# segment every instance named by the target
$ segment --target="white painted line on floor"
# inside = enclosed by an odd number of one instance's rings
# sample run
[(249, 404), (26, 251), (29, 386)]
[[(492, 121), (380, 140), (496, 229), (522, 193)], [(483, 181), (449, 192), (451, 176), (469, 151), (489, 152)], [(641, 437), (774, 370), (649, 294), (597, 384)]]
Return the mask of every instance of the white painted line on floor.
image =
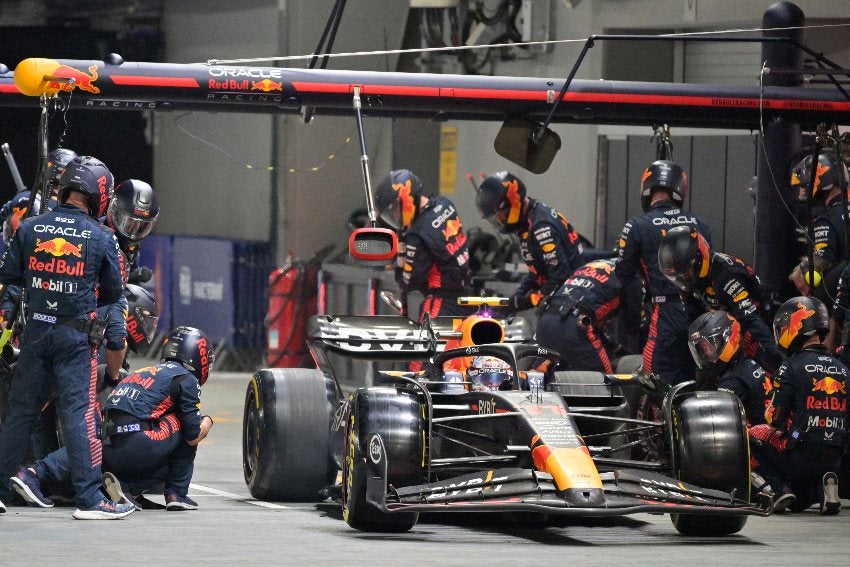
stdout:
[(272, 509), (290, 509), (290, 507), (245, 497), (235, 494), (202, 485), (191, 483), (190, 488), (241, 502)]

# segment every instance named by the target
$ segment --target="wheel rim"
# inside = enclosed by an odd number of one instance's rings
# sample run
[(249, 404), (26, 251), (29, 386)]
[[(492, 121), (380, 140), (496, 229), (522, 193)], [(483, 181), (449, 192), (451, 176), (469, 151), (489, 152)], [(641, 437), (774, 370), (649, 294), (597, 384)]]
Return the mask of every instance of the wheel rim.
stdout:
[(249, 388), (249, 391), (246, 397), (246, 407), (244, 419), (243, 438), (243, 465), (245, 480), (250, 485), (257, 469), (257, 464), (259, 445), (259, 418), (256, 408), (256, 400), (253, 388)]

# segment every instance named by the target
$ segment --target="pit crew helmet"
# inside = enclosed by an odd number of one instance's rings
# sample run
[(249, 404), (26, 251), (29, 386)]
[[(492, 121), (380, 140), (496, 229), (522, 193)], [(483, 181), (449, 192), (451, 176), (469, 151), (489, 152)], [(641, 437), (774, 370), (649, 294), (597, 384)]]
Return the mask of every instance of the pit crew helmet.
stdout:
[(171, 332), (164, 341), (161, 354), (161, 361), (175, 361), (180, 363), (196, 377), (201, 385), (206, 382), (215, 359), (214, 348), (203, 331), (194, 327), (180, 326)]
[(135, 179), (129, 179), (121, 183), (116, 187), (110, 200), (107, 211), (107, 223), (120, 234), (132, 242), (138, 242), (147, 236), (155, 225), (159, 212), (159, 206), (154, 190), (148, 183)]
[(524, 202), (527, 195), (527, 190), (523, 182), (512, 174), (506, 171), (501, 171), (487, 177), (482, 182), (478, 188), (476, 198), (476, 205), (482, 218), (486, 220), (501, 233), (518, 232), (522, 227)]
[(658, 251), (658, 262), (661, 272), (682, 291), (689, 291), (698, 279), (706, 278), (709, 274), (711, 259), (711, 250), (706, 240), (694, 227), (682, 225), (669, 230), (662, 238)]
[(687, 196), (688, 184), (688, 178), (683, 168), (674, 162), (667, 160), (657, 160), (649, 165), (642, 174), (641, 181), (641, 204), (644, 211), (649, 210), (651, 203), (651, 197), (653, 190), (660, 188), (671, 191), (673, 200), (681, 205)]
[[(812, 198), (817, 199), (825, 196), (834, 185), (838, 185), (840, 181), (840, 168), (844, 165), (831, 153), (827, 152), (818, 154), (818, 162), (812, 192)], [(790, 183), (793, 188), (798, 188), (798, 200), (803, 201), (807, 200), (807, 194), (811, 177), (812, 155), (808, 155), (798, 163), (792, 170)]]
[(421, 179), (407, 168), (392, 171), (382, 179), (376, 190), (375, 203), (378, 215), (386, 224), (396, 230), (406, 230), (411, 226), (418, 213), (423, 190)]
[(711, 369), (716, 373), (720, 374), (740, 350), (742, 334), (740, 324), (734, 317), (722, 310), (703, 313), (690, 324), (688, 331), (688, 344), (692, 357), (699, 369)]
[(156, 332), (159, 315), (155, 298), (151, 292), (140, 286), (133, 284), (126, 284), (124, 294), (128, 302), (128, 310), (126, 318), (128, 348), (137, 353), (141, 353), (149, 349)]
[(46, 175), (46, 180), (49, 184), (57, 185), (65, 168), (74, 158), (78, 157), (77, 153), (71, 150), (63, 148), (56, 148), (49, 153), (47, 158)]
[(467, 380), (470, 384), (472, 391), (494, 391), (512, 389), (514, 372), (508, 363), (498, 358), (490, 356), (478, 356), (473, 358), (467, 369)]
[(90, 217), (99, 219), (105, 215), (108, 204), (114, 185), (114, 179), (108, 168), (99, 160), (90, 156), (78, 156), (69, 162), (62, 174), (59, 181), (59, 190), (57, 199), (60, 204), (66, 202), (69, 192), (73, 190), (85, 193), (88, 204)]
[(773, 323), (773, 330), (775, 339), (780, 350), (787, 355), (799, 350), (808, 339), (817, 334), (821, 340), (825, 338), (829, 330), (829, 317), (826, 307), (822, 301), (813, 297), (799, 296), (788, 300), (777, 310)]

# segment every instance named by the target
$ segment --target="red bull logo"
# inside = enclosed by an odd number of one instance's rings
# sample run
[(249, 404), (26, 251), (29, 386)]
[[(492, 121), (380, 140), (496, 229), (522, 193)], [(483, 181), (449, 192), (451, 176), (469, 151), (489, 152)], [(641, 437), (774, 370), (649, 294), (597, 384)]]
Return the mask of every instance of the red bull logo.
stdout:
[(507, 220), (505, 221), (509, 224), (513, 224), (518, 222), (520, 216), (522, 203), (521, 202), (519, 192), (518, 180), (516, 179), (510, 181), (503, 181), (502, 183), (507, 189), (506, 197), (510, 206)]
[(58, 91), (71, 92), (75, 87), (93, 94), (100, 94), (100, 89), (94, 84), (98, 77), (98, 69), (97, 65), (91, 65), (86, 73), (77, 69), (57, 62), (57, 68), (49, 73), (44, 73), (47, 76), (74, 80), (73, 84), (69, 82), (52, 81), (48, 81), (45, 87), (45, 92)]
[(82, 244), (74, 245), (63, 238), (59, 237), (46, 241), (36, 240), (36, 246), (33, 253), (46, 252), (56, 257), (71, 255), (82, 259)]
[(261, 81), (252, 81), (252, 85), (251, 90), (258, 90), (263, 92), (282, 91), (283, 86), (283, 82), (276, 82), (269, 79), (264, 79)]
[(461, 229), (461, 223), (460, 219), (451, 219), (446, 222), (446, 228), (442, 232), (444, 236), (447, 241), (454, 237), (458, 235)]
[(830, 395), (840, 392), (846, 395), (845, 383), (834, 379), (834, 378), (828, 376), (821, 379), (822, 380), (813, 379), (813, 384), (812, 391), (816, 392), (820, 391)]
[(404, 184), (396, 183), (392, 185), (393, 190), (398, 193), (400, 204), (401, 202), (402, 224), (403, 227), (409, 227), (413, 221), (414, 214), (416, 209), (412, 194), (412, 182), (409, 178)]
[(798, 302), (797, 307), (799, 308), (789, 316), (789, 320), (788, 327), (779, 338), (778, 343), (784, 348), (788, 348), (802, 327), (805, 320), (815, 314), (815, 310), (808, 310), (803, 304)]
[(827, 173), (830, 169), (830, 165), (825, 165), (818, 163), (817, 165), (815, 179), (812, 194), (815, 195), (819, 188), (821, 182), (821, 178), (823, 174)]

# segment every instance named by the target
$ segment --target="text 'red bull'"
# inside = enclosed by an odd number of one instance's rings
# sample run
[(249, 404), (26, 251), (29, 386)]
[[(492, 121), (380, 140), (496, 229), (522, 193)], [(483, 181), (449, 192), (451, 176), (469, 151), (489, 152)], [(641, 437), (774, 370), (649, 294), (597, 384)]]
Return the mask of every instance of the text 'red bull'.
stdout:
[(64, 275), (82, 277), (84, 273), (85, 266), (85, 262), (70, 262), (60, 258), (53, 258), (47, 261), (39, 261), (34, 257), (30, 255), (28, 269), (39, 272), (52, 273), (59, 275)]

